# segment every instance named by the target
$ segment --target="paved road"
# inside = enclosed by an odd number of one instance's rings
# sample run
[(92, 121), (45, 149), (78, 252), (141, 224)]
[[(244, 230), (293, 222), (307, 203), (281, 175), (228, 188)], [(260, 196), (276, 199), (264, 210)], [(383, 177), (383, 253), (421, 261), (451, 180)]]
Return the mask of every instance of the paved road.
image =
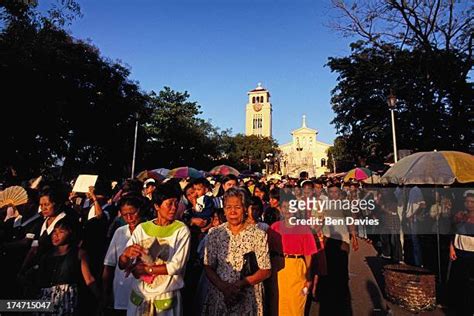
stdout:
[[(354, 316), (376, 316), (389, 315), (402, 316), (415, 315), (424, 316), (431, 315), (436, 316), (447, 315), (439, 308), (434, 311), (415, 314), (409, 312), (396, 305), (385, 300), (379, 285), (382, 279), (381, 268), (385, 259), (376, 257), (376, 252), (372, 246), (360, 240), (360, 249), (356, 252), (351, 252), (350, 257), (350, 286), (352, 301), (352, 310)], [(313, 303), (311, 307), (310, 314), (312, 316), (318, 315), (318, 303)]]

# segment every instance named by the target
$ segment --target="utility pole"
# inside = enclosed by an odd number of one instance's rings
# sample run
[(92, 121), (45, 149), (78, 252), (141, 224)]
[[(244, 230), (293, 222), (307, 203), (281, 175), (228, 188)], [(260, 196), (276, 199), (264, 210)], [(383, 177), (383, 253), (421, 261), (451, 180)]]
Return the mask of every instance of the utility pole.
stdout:
[(133, 155), (132, 162), (131, 175), (131, 179), (135, 178), (134, 177), (135, 170), (136, 154), (137, 141), (138, 131), (138, 113), (136, 113), (135, 131), (134, 136), (134, 140)]
[(336, 173), (337, 173), (336, 170), (336, 164), (333, 153), (331, 152), (332, 161), (333, 165), (333, 172)]

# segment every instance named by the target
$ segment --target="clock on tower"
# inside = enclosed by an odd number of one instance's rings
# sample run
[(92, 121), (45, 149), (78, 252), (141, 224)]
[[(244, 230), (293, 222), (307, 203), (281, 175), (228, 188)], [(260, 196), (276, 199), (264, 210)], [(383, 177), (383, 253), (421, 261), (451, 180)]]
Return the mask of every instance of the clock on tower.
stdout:
[(246, 135), (255, 135), (263, 137), (272, 137), (272, 106), (270, 102), (270, 94), (268, 90), (262, 87), (263, 86), (259, 82), (256, 88), (248, 92), (248, 102), (246, 108)]

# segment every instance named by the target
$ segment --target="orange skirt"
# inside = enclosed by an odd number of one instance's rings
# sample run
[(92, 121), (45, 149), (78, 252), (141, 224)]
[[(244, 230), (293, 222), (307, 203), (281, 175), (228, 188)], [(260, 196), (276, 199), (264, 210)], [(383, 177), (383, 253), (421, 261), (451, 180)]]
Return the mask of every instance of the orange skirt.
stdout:
[(278, 288), (278, 316), (295, 316), (304, 315), (304, 310), (307, 296), (303, 295), (302, 291), (305, 285), (307, 268), (304, 259), (284, 258), (284, 265), (282, 269), (278, 270), (277, 274)]

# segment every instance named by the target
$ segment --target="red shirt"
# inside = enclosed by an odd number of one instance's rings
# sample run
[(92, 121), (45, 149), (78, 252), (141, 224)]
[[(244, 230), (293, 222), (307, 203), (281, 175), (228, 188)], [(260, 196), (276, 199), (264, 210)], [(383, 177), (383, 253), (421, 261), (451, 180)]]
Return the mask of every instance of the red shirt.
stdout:
[(270, 250), (276, 252), (284, 254), (305, 255), (311, 255), (317, 253), (318, 251), (314, 237), (309, 227), (302, 225), (295, 225), (288, 227), (285, 225), (284, 221), (280, 221), (273, 223), (267, 232), (268, 234)]

